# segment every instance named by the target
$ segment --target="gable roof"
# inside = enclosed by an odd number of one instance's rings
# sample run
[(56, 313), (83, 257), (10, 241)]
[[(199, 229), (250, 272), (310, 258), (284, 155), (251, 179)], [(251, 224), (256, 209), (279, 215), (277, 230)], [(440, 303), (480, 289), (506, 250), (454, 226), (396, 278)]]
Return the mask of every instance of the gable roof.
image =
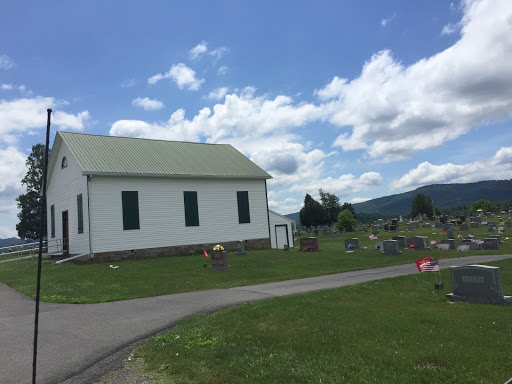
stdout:
[[(84, 175), (137, 176), (166, 177), (207, 177), (268, 179), (273, 178), (258, 166), (229, 144), (209, 144), (145, 139), (85, 134), (57, 131), (53, 147), (57, 149), (63, 141), (68, 147), (82, 169)], [(51, 159), (53, 164), (57, 159)]]

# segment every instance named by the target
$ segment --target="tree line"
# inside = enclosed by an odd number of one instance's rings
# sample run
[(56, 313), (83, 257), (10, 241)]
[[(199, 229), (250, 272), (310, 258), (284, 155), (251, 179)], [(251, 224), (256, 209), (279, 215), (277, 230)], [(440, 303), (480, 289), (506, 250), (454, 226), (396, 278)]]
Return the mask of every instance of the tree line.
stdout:
[(326, 192), (321, 188), (319, 191), (320, 198), (320, 202), (316, 201), (308, 194), (306, 194), (303, 207), (299, 213), (300, 221), (301, 225), (307, 227), (311, 226), (328, 225), (330, 226), (335, 224), (338, 229), (345, 229), (350, 232), (357, 223), (357, 217), (354, 209), (351, 204), (346, 202), (342, 205), (340, 205), (339, 198), (333, 194)]

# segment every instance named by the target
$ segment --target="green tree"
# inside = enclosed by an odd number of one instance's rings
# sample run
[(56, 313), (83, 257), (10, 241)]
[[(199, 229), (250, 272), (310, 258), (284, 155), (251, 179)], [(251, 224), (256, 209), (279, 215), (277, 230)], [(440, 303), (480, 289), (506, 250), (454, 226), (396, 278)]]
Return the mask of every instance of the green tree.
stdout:
[(315, 200), (307, 193), (304, 200), (304, 207), (299, 211), (300, 221), (302, 226), (316, 226), (325, 223), (325, 213), (323, 208), (321, 204)]
[(357, 216), (355, 211), (351, 203), (345, 202), (341, 208), (341, 210), (349, 210), (353, 215), (356, 219), (357, 221)]
[(331, 225), (336, 222), (338, 215), (342, 208), (340, 207), (339, 198), (333, 194), (325, 192), (321, 189), (319, 189), (321, 204), (324, 210), (325, 214), (325, 223)]
[(422, 193), (418, 193), (414, 198), (412, 204), (410, 216), (413, 218), (419, 215), (424, 214), (428, 216), (433, 216), (433, 203), (431, 198), (427, 196)]
[(472, 213), (476, 212), (478, 209), (482, 209), (485, 212), (496, 212), (497, 208), (496, 204), (488, 200), (477, 200), (479, 201), (472, 202), (469, 208), (469, 212)]
[(340, 212), (337, 219), (337, 226), (338, 230), (340, 230), (344, 229), (347, 231), (352, 231), (357, 222), (356, 218), (354, 216), (350, 210), (346, 209)]
[[(32, 151), (26, 160), (27, 172), (21, 182), (27, 188), (27, 192), (18, 196), (16, 199), (18, 207), (20, 211), (18, 214), (19, 222), (16, 227), (19, 238), (27, 240), (32, 239), (38, 239), (40, 235), (41, 205), (41, 200), (44, 166), (45, 145), (41, 144), (37, 144), (32, 147)], [(44, 231), (43, 236), (46, 236), (46, 219), (44, 225)]]

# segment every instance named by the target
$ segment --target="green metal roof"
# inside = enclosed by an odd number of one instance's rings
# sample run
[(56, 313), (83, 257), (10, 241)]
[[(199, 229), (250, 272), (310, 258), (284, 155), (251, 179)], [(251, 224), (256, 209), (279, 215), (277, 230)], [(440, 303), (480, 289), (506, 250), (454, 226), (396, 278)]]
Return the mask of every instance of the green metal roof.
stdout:
[(70, 150), (80, 165), (85, 175), (149, 176), (158, 177), (210, 177), (257, 178), (268, 179), (272, 177), (229, 144), (210, 144), (156, 140), (110, 136), (92, 135), (57, 131), (56, 140), (60, 137)]

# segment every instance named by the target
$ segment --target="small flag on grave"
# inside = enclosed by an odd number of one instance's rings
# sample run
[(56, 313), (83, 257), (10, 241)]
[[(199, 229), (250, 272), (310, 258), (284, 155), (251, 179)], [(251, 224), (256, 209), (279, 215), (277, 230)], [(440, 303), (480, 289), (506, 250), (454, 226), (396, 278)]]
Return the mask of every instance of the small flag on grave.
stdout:
[(437, 258), (435, 261), (432, 257), (426, 257), (428, 258), (424, 258), (417, 260), (415, 260), (417, 267), (420, 272), (431, 272), (438, 271), (440, 270)]
[(208, 253), (204, 250), (203, 249), (204, 255), (204, 256), (208, 258), (209, 257)]
[(375, 240), (379, 238), (378, 237), (372, 234), (372, 235), (369, 236), (370, 241), (371, 240)]

